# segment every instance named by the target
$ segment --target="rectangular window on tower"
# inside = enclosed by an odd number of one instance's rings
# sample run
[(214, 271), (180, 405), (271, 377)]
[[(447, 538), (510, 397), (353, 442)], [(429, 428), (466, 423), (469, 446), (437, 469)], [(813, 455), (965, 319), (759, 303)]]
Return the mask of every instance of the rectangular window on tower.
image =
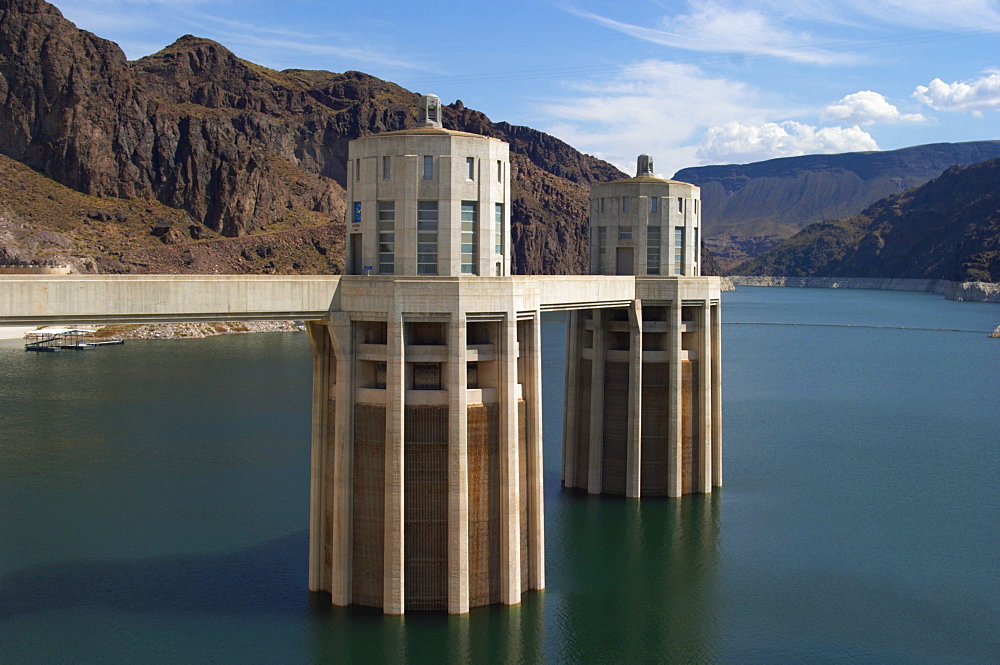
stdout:
[(361, 170), (360, 159), (356, 159), (354, 164), (355, 168), (354, 179), (357, 183), (360, 179), (360, 174)]
[(619, 241), (632, 241), (632, 226), (620, 226), (618, 230), (618, 237)]
[(467, 177), (468, 180), (475, 180), (475, 159), (472, 157), (466, 157)]
[(425, 155), (423, 158), (423, 179), (433, 179), (433, 156)]
[(685, 227), (675, 227), (674, 250), (675, 274), (680, 275), (684, 275), (685, 238)]
[(660, 227), (656, 226), (649, 226), (647, 229), (647, 275), (660, 275)]
[(461, 206), (461, 274), (478, 274), (477, 266), (478, 224), (478, 201), (462, 201)]
[(417, 274), (438, 275), (438, 201), (418, 201), (417, 218)]
[(694, 255), (693, 260), (696, 263), (700, 264), (701, 257), (700, 256), (700, 248), (698, 234), (699, 236), (698, 227), (693, 227), (693, 242), (692, 247)]
[(655, 213), (657, 212), (657, 207), (658, 197), (650, 197), (650, 212)]
[(497, 160), (497, 182), (503, 182), (503, 164), (502, 160)]
[(385, 180), (389, 180), (390, 176), (391, 158), (388, 156), (383, 156), (382, 161), (382, 178)]
[(504, 204), (500, 203), (495, 203), (495, 253), (499, 255), (503, 255), (503, 239), (504, 217)]
[(394, 201), (378, 201), (378, 219), (377, 223), (378, 241), (378, 274), (394, 274)]
[(622, 211), (627, 213), (628, 209), (628, 200), (630, 200), (626, 197), (622, 197)]
[(678, 198), (677, 200), (678, 204), (678, 212), (683, 212), (683, 198), (679, 197)]

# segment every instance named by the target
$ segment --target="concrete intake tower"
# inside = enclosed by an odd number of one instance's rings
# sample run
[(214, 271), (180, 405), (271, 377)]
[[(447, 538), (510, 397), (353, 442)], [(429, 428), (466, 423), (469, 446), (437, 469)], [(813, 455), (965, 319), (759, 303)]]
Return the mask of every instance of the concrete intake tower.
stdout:
[(544, 588), (540, 386), (540, 312), (521, 297), (509, 276), (510, 162), (506, 142), (441, 128), (439, 99), (430, 95), (421, 101), (421, 127), (369, 136), (350, 142), (348, 173), (348, 273), (364, 277), (344, 278), (329, 324), (309, 324), (316, 357), (310, 589), (330, 591), (334, 605), (362, 604), (396, 615), (408, 610), (446, 610), (454, 614), (492, 603), (516, 604), (525, 590)]
[(721, 411), (720, 278), (700, 275), (700, 208), (698, 187), (655, 177), (649, 157), (641, 156), (637, 176), (592, 187), (590, 222), (591, 275), (510, 276), (511, 168), (508, 145), (497, 139), (441, 128), (441, 101), (429, 95), (421, 100), (420, 127), (359, 138), (349, 145), (347, 172), (347, 272), (339, 275), (0, 275), (0, 325), (276, 320), (305, 320), (313, 352), (309, 574), (309, 590), (329, 593), (333, 605), (368, 605), (389, 614), (428, 609), (462, 614), (477, 606), (520, 603), (523, 592), (545, 588), (542, 438), (541, 319), (543, 312), (569, 312), (562, 476), (565, 487), (635, 498), (709, 492), (721, 485)]
[(719, 281), (714, 278), (676, 279), (700, 276), (700, 190), (695, 185), (654, 177), (651, 157), (639, 156), (636, 177), (596, 185), (591, 189), (590, 234), (590, 265), (592, 275), (637, 275), (636, 298), (624, 307), (605, 303), (595, 308), (571, 311), (568, 331), (562, 479), (565, 486), (585, 489), (594, 494), (677, 497), (690, 493), (708, 493), (722, 483), (721, 444), (721, 322)]
[(510, 276), (510, 159), (506, 142), (441, 127), (441, 101), (429, 95), (421, 100), (421, 127), (362, 137), (350, 143), (348, 168), (347, 275), (340, 279), (328, 319), (307, 324), (314, 351), (313, 440), (309, 582), (311, 590), (328, 592), (336, 605), (362, 604), (396, 615), (411, 610), (445, 610), (453, 614), (493, 603), (516, 604), (524, 591), (544, 589), (544, 550), (540, 327), (542, 311), (570, 311), (563, 477), (565, 486), (634, 497), (708, 491), (721, 482), (719, 415), (719, 279), (698, 277), (698, 188), (642, 173), (635, 178), (596, 186), (591, 197), (591, 276), (542, 277)]

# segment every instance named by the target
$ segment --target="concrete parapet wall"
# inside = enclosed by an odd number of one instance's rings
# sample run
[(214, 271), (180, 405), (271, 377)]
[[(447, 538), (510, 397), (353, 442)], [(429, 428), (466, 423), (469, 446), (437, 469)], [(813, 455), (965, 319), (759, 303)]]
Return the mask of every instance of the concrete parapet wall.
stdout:
[(286, 319), (323, 319), (330, 310), (340, 277), (334, 276), (273, 276), (81, 275), (49, 276), (35, 275), (7, 276), (0, 276), (0, 325), (38, 325), (70, 320), (80, 323), (141, 323), (209, 320), (216, 321)]
[(517, 311), (544, 311), (623, 306), (637, 298), (671, 300), (681, 291), (687, 297), (717, 297), (721, 284), (718, 277), (546, 276), (478, 277), (327, 276), (27, 275), (0, 276), (0, 325), (43, 325), (70, 320), (79, 323), (143, 323), (201, 321), (282, 320), (314, 320), (326, 318), (330, 311), (387, 312), (393, 299), (385, 297), (388, 282), (395, 298), (404, 298), (410, 311), (449, 312), (456, 308), (462, 312), (491, 311), (488, 302), (499, 296), (512, 298)]

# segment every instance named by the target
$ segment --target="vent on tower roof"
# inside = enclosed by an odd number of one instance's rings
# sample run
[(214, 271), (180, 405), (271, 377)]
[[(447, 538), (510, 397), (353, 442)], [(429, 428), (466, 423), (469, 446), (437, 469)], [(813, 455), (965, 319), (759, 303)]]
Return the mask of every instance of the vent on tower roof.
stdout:
[(420, 100), (419, 109), (419, 122), (421, 126), (442, 128), (441, 113), (441, 105), (440, 98), (435, 95), (423, 95)]
[(654, 175), (652, 157), (646, 154), (643, 154), (637, 157), (637, 176), (650, 176)]

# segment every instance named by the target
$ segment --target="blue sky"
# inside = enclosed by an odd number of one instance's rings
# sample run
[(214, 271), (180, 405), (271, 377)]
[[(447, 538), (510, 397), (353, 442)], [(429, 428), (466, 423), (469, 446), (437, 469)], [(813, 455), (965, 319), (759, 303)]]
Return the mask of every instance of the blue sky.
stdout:
[(745, 162), (801, 154), (887, 149), (923, 144), (1000, 138), (1000, 0), (760, 0), (753, 2), (722, 0), (525, 0), (438, 2), (284, 0), (57, 0), (56, 5), (77, 25), (118, 43), (131, 60), (150, 54), (188, 33), (220, 41), (241, 57), (269, 67), (362, 71), (419, 92), (438, 94), (446, 104), (458, 99), (492, 118), (544, 130), (631, 173), (638, 153), (653, 154), (656, 170), (667, 177), (684, 166)]

